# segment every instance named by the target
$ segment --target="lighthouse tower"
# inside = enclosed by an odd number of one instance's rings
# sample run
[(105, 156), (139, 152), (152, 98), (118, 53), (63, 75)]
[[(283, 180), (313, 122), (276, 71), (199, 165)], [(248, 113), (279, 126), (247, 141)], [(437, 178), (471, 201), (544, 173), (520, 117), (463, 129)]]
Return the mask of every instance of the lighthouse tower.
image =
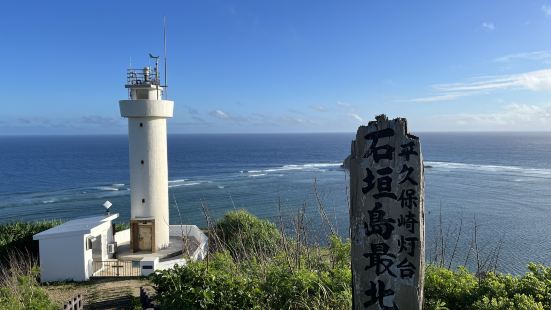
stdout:
[(155, 68), (128, 69), (126, 87), (129, 92), (129, 100), (119, 100), (120, 112), (122, 117), (128, 118), (130, 183), (131, 195), (130, 245), (132, 252), (155, 252), (168, 246), (169, 242), (169, 208), (168, 185), (167, 142), (166, 120), (173, 116), (173, 101), (163, 100), (163, 87), (160, 83), (158, 65), (158, 57), (152, 57), (156, 60)]

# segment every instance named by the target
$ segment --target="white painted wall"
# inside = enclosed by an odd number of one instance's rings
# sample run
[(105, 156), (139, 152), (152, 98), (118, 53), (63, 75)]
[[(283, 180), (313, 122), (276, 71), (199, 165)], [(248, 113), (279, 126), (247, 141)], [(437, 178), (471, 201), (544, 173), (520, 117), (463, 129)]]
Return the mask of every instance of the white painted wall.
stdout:
[(65, 280), (84, 281), (88, 279), (87, 274), (87, 269), (84, 262), (92, 258), (92, 250), (85, 251), (85, 237), (81, 234), (77, 235), (68, 235), (57, 238), (50, 238), (39, 240), (41, 282), (60, 281)]
[(121, 116), (128, 118), (137, 117), (148, 117), (171, 118), (173, 115), (173, 109), (174, 103), (173, 101), (163, 100), (138, 99), (136, 100), (120, 100), (119, 103), (120, 108)]
[(130, 241), (130, 229), (126, 229), (126, 230), (119, 231), (115, 233), (114, 237), (114, 241), (119, 245), (123, 244), (124, 243), (129, 243)]
[(130, 187), (131, 191), (131, 218), (155, 218), (155, 244), (158, 250), (165, 247), (169, 244), (169, 209), (168, 186), (167, 139), (166, 118), (172, 117), (174, 101), (138, 99), (140, 100), (123, 100), (119, 101), (121, 116), (128, 117), (129, 146)]

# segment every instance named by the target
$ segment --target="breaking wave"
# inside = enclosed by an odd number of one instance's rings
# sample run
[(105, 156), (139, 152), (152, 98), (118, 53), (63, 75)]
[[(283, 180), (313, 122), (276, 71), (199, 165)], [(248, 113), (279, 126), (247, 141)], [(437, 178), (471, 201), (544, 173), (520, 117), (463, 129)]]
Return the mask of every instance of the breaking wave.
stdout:
[(289, 164), (277, 167), (263, 169), (253, 170), (248, 170), (243, 170), (239, 172), (243, 174), (247, 173), (249, 177), (250, 176), (259, 176), (264, 175), (267, 173), (282, 172), (305, 171), (320, 171), (322, 172), (328, 169), (337, 169), (341, 167), (342, 163), (308, 163), (304, 164)]
[(101, 191), (119, 191), (120, 189), (121, 188), (106, 186), (101, 186), (97, 187), (94, 187), (93, 189)]
[(453, 170), (474, 171), (485, 173), (502, 173), (540, 177), (551, 177), (551, 169), (547, 169), (529, 168), (517, 166), (493, 165), (470, 164), (464, 163), (447, 162), (429, 161), (425, 161), (424, 164), (427, 169), (447, 170), (449, 171)]
[(167, 182), (169, 183), (168, 188), (172, 188), (184, 186), (189, 186), (198, 185), (204, 183), (203, 181), (190, 181), (186, 179), (180, 179), (178, 180), (174, 180)]

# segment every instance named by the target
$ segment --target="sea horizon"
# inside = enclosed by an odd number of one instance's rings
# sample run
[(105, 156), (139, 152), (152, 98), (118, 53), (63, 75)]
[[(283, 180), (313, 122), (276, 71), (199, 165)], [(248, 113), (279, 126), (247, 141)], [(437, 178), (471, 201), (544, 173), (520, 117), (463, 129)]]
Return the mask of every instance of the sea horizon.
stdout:
[[(309, 134), (315, 135), (320, 134), (350, 134), (355, 135), (356, 133), (352, 131), (330, 131), (326, 132), (228, 132), (214, 132), (192, 133), (172, 133), (168, 132), (166, 136), (179, 135), (286, 135)], [(479, 131), (481, 130), (467, 131), (428, 131), (411, 131), (412, 134), (542, 134), (551, 133), (551, 130), (514, 130), (509, 131), (503, 130), (487, 130)], [(78, 137), (81, 136), (127, 136), (128, 132), (122, 132), (120, 133), (79, 133), (75, 134), (69, 133), (25, 134), (4, 134), (0, 133), (0, 138), (5, 137), (33, 137), (56, 136)]]
[[(177, 203), (186, 223), (205, 226), (201, 203), (207, 203), (214, 218), (220, 218), (228, 210), (243, 208), (262, 218), (278, 220), (278, 203), (282, 203), (282, 212), (290, 216), (306, 203), (313, 229), (324, 229), (317, 212), (313, 188), (314, 180), (331, 219), (341, 235), (346, 238), (348, 229), (347, 174), (340, 166), (348, 154), (353, 133), (317, 134), (172, 134), (168, 136), (169, 185), (171, 222), (179, 223)], [(468, 133), (419, 133), (426, 168), (427, 257), (431, 251), (431, 244), (438, 232), (437, 226), (440, 209), (447, 227), (455, 227), (462, 218), (468, 232), (475, 215), (480, 225), (480, 240), (489, 244), (495, 243), (502, 237), (507, 240), (500, 258), (501, 271), (517, 273), (524, 271), (528, 262), (533, 261), (551, 264), (551, 259), (540, 248), (551, 249), (551, 243), (539, 230), (551, 224), (551, 198), (547, 191), (551, 183), (551, 141), (547, 132), (526, 135), (497, 133), (476, 134)], [(33, 136), (20, 138), (1, 138), (0, 155), (0, 223), (16, 220), (69, 219), (103, 212), (101, 205), (107, 199), (113, 203), (112, 212), (121, 213), (120, 222), (128, 221), (130, 214), (127, 136), (122, 135)], [(470, 236), (464, 235), (462, 242), (467, 243)], [(531, 241), (522, 248), (520, 241)], [(542, 225), (528, 225), (538, 220)], [(507, 232), (507, 226), (516, 228)]]

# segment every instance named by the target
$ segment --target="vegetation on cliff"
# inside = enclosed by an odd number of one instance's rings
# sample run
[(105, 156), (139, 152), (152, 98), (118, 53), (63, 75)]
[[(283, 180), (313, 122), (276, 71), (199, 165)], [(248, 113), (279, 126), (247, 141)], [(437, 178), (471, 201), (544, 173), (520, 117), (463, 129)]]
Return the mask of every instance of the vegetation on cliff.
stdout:
[(49, 221), (25, 222), (13, 222), (0, 225), (0, 263), (7, 263), (12, 253), (19, 253), (28, 255), (34, 258), (38, 258), (38, 242), (33, 241), (33, 235), (53, 227), (60, 224), (61, 221), (51, 220)]
[[(219, 221), (210, 221), (209, 233), (211, 249), (208, 259), (156, 273), (150, 278), (157, 290), (157, 298), (166, 309), (350, 309), (352, 300), (350, 262), (350, 242), (330, 233), (327, 244), (318, 242), (306, 233), (308, 225), (300, 218), (295, 219), (293, 227), (278, 226), (269, 221), (260, 219), (243, 210), (230, 211)], [(516, 276), (491, 272), (473, 273), (462, 267), (455, 269), (445, 268), (445, 264), (429, 265), (425, 274), (425, 309), (432, 310), (459, 309), (498, 310), (515, 309), (526, 310), (551, 309), (551, 268), (531, 263), (524, 275)], [(0, 253), (4, 261), (0, 274), (0, 309), (55, 309), (59, 306), (51, 300), (38, 282), (38, 272), (32, 235), (57, 224), (57, 222), (41, 222), (37, 223), (15, 223), (0, 225)]]
[(5, 309), (21, 310), (26, 309), (58, 309), (57, 305), (51, 301), (45, 291), (40, 285), (38, 281), (39, 275), (39, 270), (37, 262), (38, 256), (38, 242), (32, 240), (33, 235), (57, 225), (61, 223), (58, 221), (40, 221), (38, 222), (14, 222), (0, 225), (0, 308)]
[[(240, 210), (230, 212), (218, 222), (214, 223), (210, 234), (211, 252), (208, 260), (190, 263), (187, 267), (179, 266), (169, 270), (157, 272), (151, 279), (157, 290), (157, 298), (165, 309), (350, 309), (352, 300), (350, 262), (350, 242), (331, 234), (328, 247), (314, 243), (309, 243), (300, 224), (295, 225), (295, 234), (291, 237), (274, 224), (257, 218), (245, 211)], [(476, 275), (462, 267), (454, 270), (434, 265), (427, 266), (425, 276), (425, 309), (474, 309), (487, 310), (524, 309), (528, 310), (551, 309), (551, 269), (540, 265), (531, 264), (527, 273), (521, 276), (515, 276), (489, 272)]]

